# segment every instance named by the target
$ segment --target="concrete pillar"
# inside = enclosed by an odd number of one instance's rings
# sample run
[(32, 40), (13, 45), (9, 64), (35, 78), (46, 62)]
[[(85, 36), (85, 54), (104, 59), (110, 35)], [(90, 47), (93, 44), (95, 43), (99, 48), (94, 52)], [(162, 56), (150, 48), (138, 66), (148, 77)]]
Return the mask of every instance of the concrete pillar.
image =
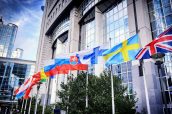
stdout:
[(78, 51), (79, 41), (79, 33), (80, 27), (78, 23), (79, 21), (79, 13), (77, 9), (78, 8), (73, 8), (70, 13), (70, 24), (68, 36), (68, 40), (69, 52), (77, 52)]
[[(103, 45), (104, 41), (103, 35), (104, 37), (103, 32), (104, 32), (103, 25), (104, 20), (105, 16), (96, 6), (95, 8), (95, 29), (96, 33), (95, 40), (95, 44), (96, 46), (100, 46)], [(102, 73), (104, 69), (104, 68), (103, 64), (95, 64), (95, 75), (99, 76), (101, 72)]]
[(147, 2), (146, 0), (136, 0), (136, 9), (138, 26), (139, 32), (140, 42), (142, 47), (146, 45), (147, 44), (152, 41), (152, 37), (150, 23), (148, 11)]
[[(150, 113), (153, 114), (162, 114), (162, 106), (160, 88), (159, 84), (159, 80), (157, 80), (155, 71), (155, 67), (154, 63), (150, 60), (145, 60), (144, 62), (145, 74), (147, 89), (149, 102), (150, 108)], [(150, 25), (150, 21), (148, 12), (147, 1), (145, 0), (136, 0), (136, 11), (138, 23), (139, 35), (140, 39), (140, 43), (143, 48), (147, 44), (152, 41), (152, 37)]]
[[(69, 48), (69, 52), (71, 53), (73, 52), (77, 52), (79, 49), (79, 35), (80, 31), (79, 18), (80, 20), (79, 16), (79, 12), (78, 9), (74, 7), (70, 12), (70, 23), (68, 35), (68, 41), (67, 45), (68, 45), (67, 47)], [(71, 75), (72, 73), (75, 77), (77, 75), (77, 71), (71, 71)]]
[(161, 92), (160, 85), (157, 72), (154, 63), (148, 60), (146, 60), (144, 61), (145, 75), (146, 81), (148, 93), (149, 102), (150, 104), (150, 108), (151, 110), (150, 109), (151, 114), (163, 114), (163, 108), (161, 96)]
[(133, 88), (133, 92), (136, 93), (136, 97), (138, 100), (136, 104), (136, 108), (137, 112), (144, 112), (145, 109), (145, 111), (147, 110), (146, 106), (147, 108), (146, 104), (145, 89), (143, 80), (143, 76), (139, 76), (139, 61), (132, 61), (132, 78)]
[[(152, 41), (152, 38), (150, 24), (148, 10), (147, 4), (146, 2), (148, 1), (144, 0), (135, 0), (136, 7), (137, 23), (139, 32), (138, 32), (140, 39), (140, 43), (143, 48), (146, 44), (147, 44)], [(134, 36), (132, 35), (136, 34), (136, 27), (135, 18), (134, 9), (133, 0), (127, 0), (128, 9), (127, 7), (128, 13), (128, 20), (129, 30), (130, 36)]]
[[(151, 110), (150, 111), (151, 114), (162, 114), (162, 110), (160, 92), (160, 88), (158, 87), (159, 83), (159, 82), (156, 78), (155, 68), (154, 64), (151, 60), (147, 60), (144, 62), (145, 74), (145, 78), (146, 80), (144, 85), (144, 81), (143, 76), (139, 76), (139, 71), (138, 66), (139, 68), (139, 62), (137, 61), (131, 63), (135, 65), (132, 66), (133, 88), (137, 95), (135, 96), (138, 98), (138, 102), (136, 104), (138, 113), (139, 112), (147, 112), (147, 105), (149, 105)], [(136, 12), (137, 21), (139, 38), (140, 38), (140, 43), (141, 47), (143, 47), (147, 44), (152, 41), (152, 37), (150, 25), (148, 10), (147, 5), (147, 1), (145, 0), (135, 0)], [(128, 7), (128, 19), (130, 36), (133, 36), (135, 33), (136, 35), (136, 25), (135, 20), (134, 7), (133, 0), (129, 0), (127, 1)], [(147, 85), (148, 99), (147, 103), (146, 101), (145, 84)]]

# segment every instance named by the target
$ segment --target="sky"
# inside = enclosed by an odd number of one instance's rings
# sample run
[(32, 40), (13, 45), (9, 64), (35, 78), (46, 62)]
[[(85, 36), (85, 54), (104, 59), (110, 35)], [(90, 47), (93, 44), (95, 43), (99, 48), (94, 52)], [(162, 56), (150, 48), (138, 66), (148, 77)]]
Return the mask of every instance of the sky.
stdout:
[(36, 56), (38, 44), (41, 23), (43, 12), (40, 7), (44, 4), (44, 0), (0, 0), (0, 16), (2, 16), (5, 24), (12, 23), (18, 25), (18, 29), (16, 38), (14, 46), (14, 50), (16, 48), (22, 48), (24, 51), (22, 59), (29, 60), (36, 60)]

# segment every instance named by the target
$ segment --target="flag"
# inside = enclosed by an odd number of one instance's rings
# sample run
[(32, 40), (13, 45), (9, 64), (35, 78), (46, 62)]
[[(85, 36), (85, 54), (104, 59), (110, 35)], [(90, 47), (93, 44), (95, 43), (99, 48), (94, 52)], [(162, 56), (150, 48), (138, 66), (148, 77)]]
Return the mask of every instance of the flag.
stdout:
[(152, 55), (159, 53), (165, 53), (172, 52), (172, 27), (171, 27), (165, 31), (158, 36), (158, 37), (148, 44), (143, 48), (140, 50), (136, 56), (136, 59), (147, 59), (151, 58)]
[(69, 59), (63, 58), (59, 58), (54, 60), (54, 64), (48, 65), (44, 67), (44, 71), (46, 75), (52, 77), (57, 74), (68, 74), (68, 70), (67, 70), (63, 68), (65, 66), (61, 66), (65, 64), (70, 64)]
[(92, 64), (90, 65), (95, 64), (99, 64), (104, 63), (104, 60), (100, 58), (102, 58), (102, 53), (108, 49), (104, 46), (98, 46), (92, 49), (81, 51), (77, 53), (78, 58), (79, 57), (82, 64)]
[(49, 65), (45, 67), (44, 66), (44, 71), (47, 76), (53, 76), (57, 74), (68, 74), (70, 70), (86, 70), (88, 69), (88, 65), (84, 64), (81, 64), (80, 60), (79, 60), (78, 56), (68, 56), (70, 55), (67, 56), (63, 58), (57, 58), (55, 59), (55, 63), (51, 65)]
[(74, 70), (87, 70), (88, 69), (88, 65), (86, 64), (82, 64), (78, 55), (76, 54), (75, 56), (74, 53), (71, 57), (70, 55), (69, 58), (61, 59), (56, 59), (55, 62), (57, 66), (57, 70), (58, 68), (60, 71), (64, 71), (67, 70), (65, 71)]
[(41, 69), (40, 74), (41, 78), (41, 82), (46, 82), (47, 78), (47, 76), (44, 71), (44, 69)]
[(37, 78), (33, 78), (33, 79), (30, 86), (27, 88), (23, 96), (24, 99), (28, 99), (30, 97), (30, 93), (34, 85), (39, 84), (37, 83), (41, 80)]
[(20, 98), (23, 97), (24, 94), (27, 88), (31, 85), (32, 79), (32, 77), (31, 77), (27, 79), (18, 89), (14, 92), (16, 96), (16, 98)]
[(138, 53), (140, 45), (139, 47), (138, 34), (137, 34), (133, 36), (119, 44), (104, 52), (103, 53), (104, 58), (106, 62), (106, 64), (107, 66), (111, 64), (119, 64), (123, 62), (128, 62), (126, 61), (134, 60), (137, 53)]

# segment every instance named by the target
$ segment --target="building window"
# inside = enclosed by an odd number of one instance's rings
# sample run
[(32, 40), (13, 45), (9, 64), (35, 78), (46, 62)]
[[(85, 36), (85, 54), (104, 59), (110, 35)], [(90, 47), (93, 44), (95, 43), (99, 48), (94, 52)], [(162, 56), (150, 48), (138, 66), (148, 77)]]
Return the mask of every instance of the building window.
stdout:
[[(86, 50), (84, 49), (94, 48), (95, 46), (95, 20), (91, 21), (83, 25), (82, 24), (81, 31), (81, 49), (79, 50)], [(90, 66), (88, 71), (90, 72), (88, 73), (94, 74), (94, 70), (95, 70), (94, 66)]]
[(102, 0), (84, 0), (81, 5), (79, 9), (80, 11), (81, 16), (85, 15), (87, 11), (88, 11), (96, 4), (100, 1)]
[(167, 28), (171, 26), (172, 24), (172, 7), (171, 0), (148, 0), (148, 10), (150, 18), (152, 33), (153, 38), (155, 38), (162, 32)]
[[(150, 19), (150, 22), (152, 33), (153, 40), (155, 38), (166, 29), (171, 26), (172, 26), (172, 1), (170, 0), (149, 0), (147, 1), (148, 7), (148, 11)], [(165, 92), (166, 96), (166, 100), (168, 104), (169, 103), (172, 102), (172, 88), (171, 84), (172, 74), (172, 55), (169, 53), (167, 53), (164, 58), (164, 64), (162, 66), (161, 71), (162, 71), (161, 75), (163, 75), (160, 79), (162, 82), (163, 87), (162, 87)]]
[(127, 9), (126, 0), (123, 0), (123, 1), (119, 3), (114, 6), (113, 7), (112, 9), (105, 13), (106, 18), (105, 27), (104, 25), (105, 31), (105, 39), (106, 37), (105, 42), (109, 42), (110, 37), (111, 39), (112, 46), (113, 45), (115, 45), (119, 43), (120, 42), (124, 41), (124, 40), (129, 38), (128, 20), (128, 14)]
[(52, 37), (54, 39), (55, 39), (60, 36), (60, 35), (66, 31), (70, 30), (69, 29), (69, 22), (70, 24), (69, 18), (67, 18), (65, 19), (58, 24), (58, 25), (53, 32)]
[(116, 65), (113, 65), (113, 71), (112, 69), (113, 74), (117, 76), (121, 79), (122, 79), (122, 84), (126, 87), (128, 87), (126, 95), (127, 94), (130, 96), (132, 96), (133, 92), (132, 76), (132, 70), (131, 72), (132, 68), (131, 70), (132, 65), (131, 62), (126, 62), (124, 63)]
[[(106, 18), (105, 21), (104, 28), (105, 32), (104, 33), (105, 43), (109, 43), (109, 42), (111, 38), (111, 43), (112, 45), (116, 45), (129, 38), (128, 18), (127, 5), (127, 0), (123, 0), (115, 5), (106, 12), (105, 13)], [(127, 87), (128, 87), (128, 90), (126, 94), (128, 94), (131, 98), (133, 93), (132, 75), (131, 68), (132, 66), (130, 61), (121, 64), (115, 65), (113, 65), (113, 74), (117, 76), (122, 79), (122, 84)]]
[(95, 21), (94, 20), (82, 26), (82, 30), (81, 34), (82, 32), (81, 37), (81, 50), (88, 49), (89, 48), (93, 48), (95, 45)]

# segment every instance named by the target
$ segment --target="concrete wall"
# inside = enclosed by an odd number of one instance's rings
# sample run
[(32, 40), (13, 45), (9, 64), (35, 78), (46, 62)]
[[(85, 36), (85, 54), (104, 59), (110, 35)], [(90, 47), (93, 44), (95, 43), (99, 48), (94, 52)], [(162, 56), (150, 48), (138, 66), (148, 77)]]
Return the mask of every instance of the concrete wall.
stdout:
[[(132, 69), (133, 85), (133, 89), (136, 93), (136, 97), (138, 98), (138, 102), (136, 104), (137, 108), (136, 108), (138, 112), (147, 112), (148, 114), (149, 110), (151, 114), (162, 114), (162, 106), (161, 95), (159, 85), (159, 81), (156, 77), (157, 75), (155, 71), (155, 66), (152, 60), (147, 60), (142, 64), (144, 64), (143, 67), (144, 72), (143, 76), (139, 76), (139, 68), (140, 64), (139, 61), (133, 61), (132, 64)], [(136, 0), (135, 2), (136, 10), (137, 24), (136, 24), (135, 20), (134, 7), (133, 0), (128, 0), (128, 10), (129, 28), (130, 36), (136, 34), (136, 25), (139, 25), (138, 26), (138, 32), (140, 40), (140, 44), (142, 48), (143, 47), (147, 44), (152, 41), (152, 37), (151, 32), (149, 17), (148, 13), (147, 2), (146, 0)]]

